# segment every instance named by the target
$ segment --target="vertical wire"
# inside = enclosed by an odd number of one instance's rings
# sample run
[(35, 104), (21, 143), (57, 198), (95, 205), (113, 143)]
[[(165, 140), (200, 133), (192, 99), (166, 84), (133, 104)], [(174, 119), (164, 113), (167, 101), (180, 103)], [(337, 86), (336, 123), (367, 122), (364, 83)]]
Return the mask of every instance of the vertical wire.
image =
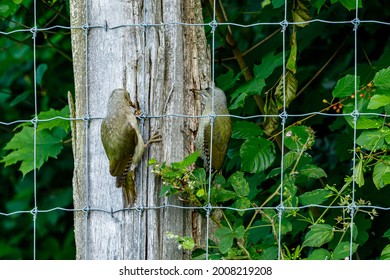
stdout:
[(211, 115), (209, 119), (210, 121), (210, 128), (211, 132), (210, 135), (210, 139), (209, 156), (210, 154), (209, 163), (209, 174), (207, 204), (206, 227), (206, 248), (205, 259), (208, 260), (209, 240), (210, 213), (212, 209), (211, 210), (210, 199), (211, 192), (212, 174), (213, 142), (213, 132), (215, 116), (214, 105), (215, 87), (214, 83), (215, 77), (214, 53), (215, 45), (215, 29), (217, 24), (216, 19), (216, 0), (213, 0), (213, 18), (211, 26), (212, 30), (211, 63), (211, 77), (212, 83), (211, 90), (212, 88), (211, 103)]
[(280, 203), (278, 209), (278, 221), (279, 225), (278, 230), (278, 260), (280, 260), (282, 256), (281, 247), (281, 243), (282, 231), (281, 233), (282, 226), (283, 202), (284, 173), (284, 135), (286, 115), (286, 29), (288, 25), (287, 16), (287, 0), (285, 0), (284, 9), (284, 17), (282, 29), (282, 59), (283, 67), (282, 71), (283, 95), (283, 104), (282, 121), (281, 126), (282, 124), (282, 135), (281, 133), (282, 138), (281, 159), (281, 180), (280, 185), (281, 183), (280, 194)]
[(85, 142), (85, 172), (84, 176), (85, 180), (85, 185), (84, 202), (85, 206), (88, 211), (85, 212), (84, 221), (85, 232), (84, 239), (85, 240), (84, 247), (84, 259), (87, 260), (89, 256), (88, 255), (88, 238), (89, 234), (88, 229), (89, 209), (89, 158), (88, 160), (89, 152), (89, 95), (88, 80), (89, 82), (88, 65), (88, 30), (89, 32), (88, 16), (89, 12), (88, 7), (88, 0), (85, 0), (85, 35), (84, 33), (85, 39), (85, 113), (84, 120)]
[(33, 77), (34, 89), (34, 123), (33, 146), (34, 144), (33, 151), (33, 173), (34, 180), (33, 184), (34, 192), (34, 201), (33, 224), (33, 259), (36, 260), (36, 232), (37, 230), (36, 225), (37, 213), (38, 215), (37, 206), (37, 171), (36, 167), (37, 155), (37, 130), (38, 120), (37, 97), (36, 66), (36, 46), (37, 24), (37, 17), (36, 0), (34, 0), (34, 17), (33, 38), (32, 36), (33, 42), (33, 72), (34, 79)]
[(359, 111), (358, 113), (357, 94), (358, 87), (357, 82), (357, 34), (359, 21), (358, 16), (358, 4), (359, 6), (358, 0), (356, 0), (356, 9), (354, 22), (354, 92), (355, 96), (354, 101), (354, 108), (353, 119), (354, 117), (353, 126), (353, 166), (352, 195), (352, 199), (350, 211), (351, 218), (350, 229), (351, 229), (350, 234), (350, 242), (349, 255), (349, 259), (352, 260), (353, 248), (353, 232), (354, 220), (355, 204), (355, 200), (356, 174), (356, 164), (357, 156), (356, 158), (357, 138), (357, 123)]
[[(145, 93), (146, 69), (145, 71), (146, 65), (146, 9), (146, 0), (143, 0), (143, 10), (142, 29), (142, 33), (141, 44), (143, 55), (142, 64), (142, 71), (143, 79), (142, 77), (143, 86), (141, 87), (143, 100), (144, 102), (145, 98)], [(139, 190), (140, 195), (139, 199), (141, 208), (139, 212), (138, 219), (138, 234), (137, 239), (138, 237), (137, 248), (137, 257), (139, 261), (141, 258), (141, 236), (142, 232), (141, 228), (142, 224), (142, 216), (143, 212), (142, 209), (142, 205), (144, 198), (144, 193), (143, 189), (144, 185), (143, 178), (143, 160), (141, 160), (139, 164), (140, 176), (140, 192)], [(140, 124), (140, 132), (143, 137), (144, 131), (144, 119), (141, 119)]]

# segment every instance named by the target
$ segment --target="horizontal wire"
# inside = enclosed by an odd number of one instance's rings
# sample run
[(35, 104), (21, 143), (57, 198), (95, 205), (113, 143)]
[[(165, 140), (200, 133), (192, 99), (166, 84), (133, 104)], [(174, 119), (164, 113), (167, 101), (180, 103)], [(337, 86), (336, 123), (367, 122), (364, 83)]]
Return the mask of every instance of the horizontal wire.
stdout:
[[(282, 21), (280, 22), (261, 22), (250, 24), (242, 24), (231, 22), (227, 22), (219, 23), (216, 21), (212, 21), (208, 23), (193, 23), (179, 22), (157, 23), (148, 23), (122, 24), (114, 26), (108, 26), (107, 21), (104, 25), (98, 24), (92, 25), (74, 26), (70, 26), (56, 25), (48, 27), (40, 28), (42, 27), (35, 27), (28, 29), (18, 29), (6, 32), (4, 31), (0, 31), (0, 35), (10, 35), (15, 33), (28, 32), (32, 33), (37, 32), (52, 31), (50, 30), (59, 29), (69, 30), (76, 29), (96, 29), (113, 30), (121, 28), (130, 27), (158, 27), (174, 25), (187, 26), (198, 26), (202, 27), (209, 26), (214, 27), (219, 25), (224, 26), (233, 26), (243, 28), (249, 28), (258, 26), (271, 25), (285, 26), (286, 25), (298, 25), (314, 23), (337, 24), (349, 24), (356, 25), (356, 20), (344, 21), (334, 21), (319, 19), (312, 19), (312, 20), (297, 22)], [(372, 23), (386, 25), (390, 25), (390, 22), (379, 21), (375, 20), (358, 20), (359, 25)]]
[[(239, 119), (265, 118), (281, 117), (280, 113), (279, 115), (268, 114), (261, 114), (248, 116), (244, 116), (229, 114), (219, 114), (211, 116), (205, 115), (195, 115), (175, 114), (153, 115), (148, 115), (142, 114), (137, 117), (141, 119), (164, 118), (175, 118), (173, 117), (182, 118), (196, 118), (225, 117), (229, 117)], [(35, 118), (27, 120), (18, 120), (7, 122), (0, 121), (0, 125), (10, 125), (22, 123), (31, 123), (48, 122), (53, 121), (59, 119), (69, 121), (86, 121), (104, 119), (104, 116), (88, 116), (72, 118), (70, 117), (56, 116), (51, 118), (45, 119), (41, 119)], [(354, 117), (354, 112), (349, 114), (341, 113), (334, 114), (330, 113), (316, 112), (307, 112), (309, 113), (295, 114), (288, 114), (284, 115), (286, 118), (293, 117), (295, 118), (319, 115), (331, 117)], [(380, 113), (358, 112), (359, 116), (374, 116), (386, 118), (390, 115)]]
[[(41, 209), (23, 210), (11, 212), (10, 213), (0, 212), (0, 216), (10, 216), (22, 214), (31, 214), (48, 213), (57, 211), (72, 212), (101, 212), (109, 214), (113, 214), (121, 212), (138, 211), (157, 210), (171, 208), (193, 210), (205, 210), (207, 206), (211, 210), (215, 209), (228, 210), (240, 212), (244, 212), (264, 210), (273, 210), (286, 212), (291, 211), (296, 211), (311, 208), (336, 209), (343, 209), (347, 210), (351, 209), (351, 205), (338, 206), (334, 206), (315, 204), (311, 204), (302, 206), (298, 206), (294, 207), (284, 206), (281, 209), (280, 206), (267, 206), (244, 208), (239, 208), (223, 206), (215, 206), (211, 205), (203, 206), (186, 206), (170, 204), (163, 204), (165, 205), (149, 206), (138, 206), (126, 208), (120, 208), (115, 210), (111, 209), (106, 209), (94, 207), (74, 208), (70, 208), (56, 207), (48, 209)], [(371, 205), (354, 205), (354, 209), (372, 209), (386, 211), (390, 211), (390, 207), (386, 207)]]

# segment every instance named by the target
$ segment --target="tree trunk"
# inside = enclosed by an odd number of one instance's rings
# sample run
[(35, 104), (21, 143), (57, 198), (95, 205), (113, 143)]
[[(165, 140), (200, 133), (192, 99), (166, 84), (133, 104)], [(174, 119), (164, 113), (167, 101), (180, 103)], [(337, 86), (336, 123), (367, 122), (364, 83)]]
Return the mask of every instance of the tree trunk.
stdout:
[(158, 116), (174, 114), (189, 115), (199, 114), (199, 102), (195, 101), (191, 88), (207, 87), (210, 76), (210, 64), (203, 27), (184, 26), (175, 24), (163, 25), (159, 24), (176, 22), (203, 23), (200, 0), (140, 1), (100, 0), (88, 1), (88, 9), (83, 1), (71, 0), (71, 25), (84, 28), (72, 29), (72, 44), (75, 80), (75, 108), (72, 116), (85, 120), (75, 121), (72, 127), (73, 146), (75, 165), (73, 183), (75, 208), (85, 210), (75, 212), (75, 235), (78, 259), (181, 259), (190, 257), (177, 248), (176, 240), (167, 240), (166, 231), (182, 236), (193, 236), (198, 244), (204, 244), (205, 239), (203, 227), (204, 222), (197, 213), (173, 207), (156, 207), (164, 205), (181, 205), (177, 198), (160, 197), (161, 182), (150, 171), (147, 165), (148, 159), (154, 158), (161, 162), (173, 162), (181, 160), (194, 149), (192, 145), (197, 123), (195, 119), (174, 116), (159, 118), (147, 118), (139, 123), (145, 141), (158, 129), (164, 141), (152, 144), (145, 153), (142, 161), (136, 170), (136, 189), (138, 197), (135, 206), (140, 206), (138, 210), (115, 211), (123, 208), (122, 190), (115, 187), (115, 178), (110, 176), (107, 158), (100, 140), (100, 127), (102, 119), (106, 114), (106, 106), (109, 94), (116, 88), (125, 88), (139, 104), (141, 112), (149, 116)]

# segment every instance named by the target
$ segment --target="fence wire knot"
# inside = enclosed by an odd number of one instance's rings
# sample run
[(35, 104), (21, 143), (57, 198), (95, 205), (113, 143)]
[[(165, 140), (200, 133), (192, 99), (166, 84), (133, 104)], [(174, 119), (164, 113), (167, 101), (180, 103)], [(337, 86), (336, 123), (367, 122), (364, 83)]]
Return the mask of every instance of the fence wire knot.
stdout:
[(35, 207), (29, 212), (33, 215), (33, 219), (36, 220), (38, 212), (38, 211), (37, 207)]
[(284, 111), (280, 114), (279, 115), (279, 116), (282, 120), (282, 124), (286, 124), (285, 123), (288, 117), (288, 115), (286, 111)]
[(354, 26), (353, 30), (356, 31), (357, 30), (360, 23), (360, 19), (358, 18), (356, 18), (351, 21), (351, 22)]
[(280, 204), (275, 208), (278, 212), (278, 216), (281, 217), (284, 210), (285, 210), (285, 207), (282, 203)]
[(90, 115), (89, 114), (85, 114), (82, 119), (84, 119), (82, 120), (88, 122), (90, 119)]
[(141, 204), (139, 205), (137, 205), (134, 209), (138, 212), (141, 217), (145, 209), (143, 205)]
[(356, 202), (352, 202), (351, 204), (347, 206), (348, 211), (350, 212), (350, 216), (353, 217), (357, 209), (357, 207), (355, 203)]
[(110, 212), (112, 218), (114, 218), (114, 212), (112, 206)]
[(89, 24), (87, 23), (82, 26), (82, 30), (86, 31), (84, 32), (87, 33), (88, 33), (90, 28)]
[(215, 120), (217, 116), (215, 113), (216, 112), (211, 112), (209, 115), (210, 120), (210, 124), (214, 124)]
[(286, 20), (282, 20), (284, 21), (280, 22), (280, 24), (282, 27), (282, 32), (285, 32), (289, 24), (290, 23)]
[(215, 31), (218, 25), (218, 22), (214, 20), (210, 22), (209, 25), (212, 29), (212, 32), (216, 32)]
[(37, 128), (38, 124), (38, 118), (36, 115), (31, 121), (31, 122), (34, 126), (34, 128)]
[(359, 118), (360, 114), (358, 110), (357, 109), (355, 110), (350, 114), (353, 119), (354, 123), (356, 123), (358, 118)]
[(141, 124), (144, 124), (144, 122), (147, 117), (147, 115), (143, 112), (141, 113), (136, 117), (139, 119), (139, 120)]
[(143, 28), (144, 32), (146, 29), (149, 25), (147, 23), (143, 22), (142, 21), (139, 25), (139, 27)]
[(206, 205), (202, 208), (206, 211), (206, 216), (210, 216), (210, 214), (213, 208), (211, 204), (210, 203)]
[(32, 34), (32, 39), (35, 39), (37, 34), (37, 27), (35, 26), (31, 28), (30, 31)]

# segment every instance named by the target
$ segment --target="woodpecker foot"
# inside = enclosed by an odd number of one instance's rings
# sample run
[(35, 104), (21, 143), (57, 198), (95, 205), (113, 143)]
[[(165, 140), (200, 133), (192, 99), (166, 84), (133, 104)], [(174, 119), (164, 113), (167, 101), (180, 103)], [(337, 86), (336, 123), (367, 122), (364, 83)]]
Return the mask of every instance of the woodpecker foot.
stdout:
[(145, 148), (147, 148), (150, 144), (160, 142), (162, 141), (162, 137), (159, 132), (159, 130), (155, 131), (157, 132), (154, 132), (152, 136), (149, 140), (145, 145)]

